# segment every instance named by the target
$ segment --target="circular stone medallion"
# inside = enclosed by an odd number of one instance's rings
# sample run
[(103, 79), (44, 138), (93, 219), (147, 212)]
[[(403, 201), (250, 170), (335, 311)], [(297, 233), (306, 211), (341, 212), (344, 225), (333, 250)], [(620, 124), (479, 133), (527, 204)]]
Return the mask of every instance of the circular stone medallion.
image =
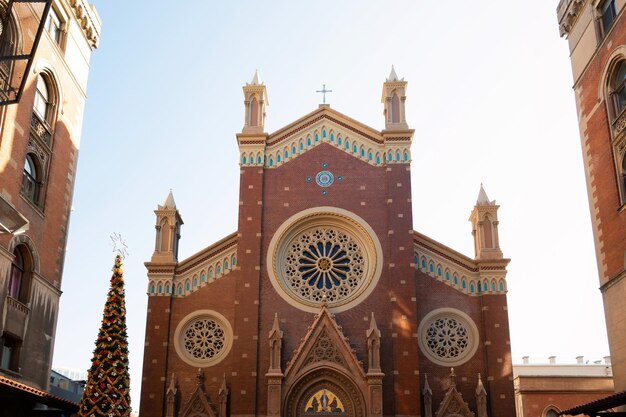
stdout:
[(329, 187), (334, 181), (334, 177), (332, 173), (328, 171), (320, 171), (316, 176), (316, 183), (321, 187)]

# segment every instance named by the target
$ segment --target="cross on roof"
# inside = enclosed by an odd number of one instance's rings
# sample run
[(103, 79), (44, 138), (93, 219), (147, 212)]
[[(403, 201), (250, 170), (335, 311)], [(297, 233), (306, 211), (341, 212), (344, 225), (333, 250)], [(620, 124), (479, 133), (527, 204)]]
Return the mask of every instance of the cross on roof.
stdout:
[(323, 95), (323, 104), (326, 104), (325, 99), (326, 93), (332, 92), (332, 90), (327, 90), (325, 84), (323, 84), (323, 88), (320, 90), (316, 90), (316, 92), (324, 94)]

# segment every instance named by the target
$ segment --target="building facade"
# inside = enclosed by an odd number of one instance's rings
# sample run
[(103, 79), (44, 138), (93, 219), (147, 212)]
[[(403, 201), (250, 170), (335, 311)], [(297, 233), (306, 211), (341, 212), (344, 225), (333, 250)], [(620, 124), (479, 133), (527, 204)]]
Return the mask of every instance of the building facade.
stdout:
[(237, 231), (182, 261), (177, 254), (183, 221), (172, 194), (156, 210), (155, 250), (148, 267), (148, 307), (140, 411), (143, 416), (286, 416), (321, 415), (368, 416), (514, 416), (515, 410), (506, 295), (506, 266), (510, 260), (504, 258), (498, 243), (498, 207), (482, 189), (470, 217), (476, 252), (469, 258), (413, 229), (410, 167), (413, 132), (405, 120), (406, 82), (393, 71), (383, 84), (384, 130), (378, 131), (324, 105), (272, 134), (264, 133), (268, 91), (257, 75), (244, 88), (244, 128), (236, 137), (240, 152), (240, 193)]
[(530, 363), (528, 357), (523, 357), (523, 363), (513, 365), (514, 382), (517, 417), (557, 417), (559, 413), (583, 403), (591, 402), (605, 397), (614, 393), (611, 365), (609, 357), (604, 358), (604, 363), (600, 361), (590, 363), (580, 356), (575, 364), (558, 364), (555, 357), (550, 357), (548, 363)]
[(625, 11), (626, 0), (561, 0), (558, 7), (558, 16), (561, 34), (567, 38), (569, 44), (586, 179), (590, 205), (601, 291), (603, 299), (616, 391), (626, 391), (626, 306), (623, 301), (626, 297), (626, 202), (626, 20)]
[[(101, 23), (95, 9), (84, 1), (54, 0), (51, 6), (31, 69), (27, 75), (26, 86), (20, 102), (0, 108), (0, 239), (0, 376), (19, 382), (16, 386), (25, 386), (44, 391), (48, 390), (59, 302), (63, 265), (86, 92), (90, 54), (97, 47)], [(29, 21), (16, 12), (7, 17), (13, 31), (3, 33), (6, 47), (18, 54), (25, 38), (33, 36)], [(35, 405), (33, 401), (17, 401), (14, 391), (2, 388), (0, 392), (1, 407), (11, 415), (22, 415)]]

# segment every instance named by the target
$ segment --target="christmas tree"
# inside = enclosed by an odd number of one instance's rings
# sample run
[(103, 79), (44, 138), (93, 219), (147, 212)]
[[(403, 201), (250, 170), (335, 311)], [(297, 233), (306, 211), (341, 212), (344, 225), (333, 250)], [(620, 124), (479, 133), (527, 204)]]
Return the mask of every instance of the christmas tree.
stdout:
[(127, 332), (124, 285), (121, 255), (116, 255), (113, 273), (110, 282), (110, 287), (105, 305), (101, 327), (99, 332), (87, 381), (80, 405), (79, 416), (84, 417), (128, 417), (131, 411), (130, 405)]

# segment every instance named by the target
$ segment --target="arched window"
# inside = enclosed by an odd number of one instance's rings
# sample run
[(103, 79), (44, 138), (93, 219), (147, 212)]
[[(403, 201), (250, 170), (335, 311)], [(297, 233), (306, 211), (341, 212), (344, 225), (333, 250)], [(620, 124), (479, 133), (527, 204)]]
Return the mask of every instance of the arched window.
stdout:
[(391, 103), (391, 123), (399, 123), (400, 121), (399, 109), (400, 107), (399, 99), (398, 95), (394, 93), (392, 96)]
[(309, 137), (307, 137), (307, 146), (311, 146), (311, 138)]
[(364, 158), (365, 156), (365, 150), (362, 145), (360, 149), (360, 154), (361, 158)]
[(304, 149), (303, 144), (303, 142), (300, 142), (299, 145), (300, 150), (302, 151)]
[(620, 63), (617, 67), (611, 85), (611, 94), (615, 113), (615, 117), (619, 116), (626, 108), (626, 60)]
[(281, 161), (281, 157), (280, 153), (281, 152), (277, 153), (276, 157), (277, 159), (277, 163), (280, 163)]
[(453, 276), (453, 281), (454, 285), (458, 285), (458, 277), (455, 273)]
[(553, 406), (548, 406), (544, 411), (542, 414), (542, 417), (558, 417), (560, 411), (557, 407)]
[(403, 159), (404, 161), (408, 161), (408, 153), (405, 151), (403, 155)]
[(342, 139), (339, 135), (338, 137), (337, 141), (338, 140), (337, 144), (340, 145), (342, 144)]
[(350, 146), (350, 144), (349, 140), (346, 140), (345, 143), (345, 148), (349, 150)]
[(190, 291), (190, 283), (188, 279), (185, 283), (185, 291)]
[(316, 132), (315, 137), (315, 142), (319, 142), (319, 136)]
[(372, 161), (373, 157), (373, 155), (371, 151), (369, 151), (368, 154), (368, 160), (371, 161)]
[(157, 292), (158, 294), (162, 294), (163, 290), (162, 284), (160, 283), (159, 283), (157, 288)]
[(421, 265), (421, 266), (424, 270), (426, 267), (426, 262), (424, 258), (422, 258)]
[(379, 165), (381, 161), (380, 158), (380, 154), (377, 153), (376, 156), (376, 165)]
[(465, 280), (462, 280), (462, 288), (465, 289), (467, 288), (467, 285)]
[(325, 129), (323, 129), (322, 132), (322, 137), (325, 138), (327, 137), (327, 134)]
[(269, 166), (272, 167), (274, 163), (273, 160), (274, 159), (270, 157), (269, 162)]
[(430, 262), (429, 265), (429, 271), (430, 273), (434, 273), (434, 266), (432, 262)]
[(356, 154), (357, 152), (357, 146), (355, 142), (353, 145), (353, 153)]
[(500, 291), (504, 291), (504, 283), (505, 282), (501, 281), (499, 283), (499, 289)]
[(14, 299), (26, 304), (29, 300), (30, 285), (32, 277), (32, 257), (28, 248), (24, 245), (18, 245), (13, 252), (14, 259), (11, 265), (11, 271), (9, 281), (8, 295)]
[(236, 266), (236, 257), (237, 256), (233, 255), (231, 260), (231, 264), (233, 267)]
[(209, 268), (208, 272), (208, 276), (209, 278), (213, 278), (214, 274), (212, 266), (211, 268)]
[(150, 294), (154, 294), (155, 292), (155, 286), (153, 282), (150, 286)]
[(169, 294), (170, 292), (170, 287), (169, 283), (166, 283), (165, 286), (165, 294)]
[(296, 153), (296, 148), (294, 144), (292, 147), (292, 155), (295, 155)]
[(491, 286), (491, 291), (494, 292), (496, 291), (496, 286), (495, 281), (492, 281)]
[(334, 138), (334, 133), (331, 132), (330, 137), (330, 142), (334, 142), (335, 136)]
[(178, 295), (182, 295), (183, 291), (182, 284), (179, 284), (178, 287)]
[(396, 151), (396, 161), (400, 161), (400, 152), (398, 151)]
[(204, 272), (202, 272), (200, 278), (201, 283), (207, 282), (206, 281), (206, 276)]
[(48, 123), (51, 112), (52, 98), (49, 89), (48, 84), (44, 78), (40, 73), (37, 78), (36, 90), (34, 104), (34, 110), (40, 120)]
[(229, 269), (229, 265), (228, 260), (225, 260), (224, 263), (224, 270), (228, 270)]
[(451, 280), (450, 279), (449, 271), (446, 271), (445, 274), (445, 280), (447, 281)]
[(247, 163), (247, 159), (245, 155), (242, 158), (242, 165), (244, 165), (244, 167)]
[(218, 263), (216, 269), (216, 273), (219, 275), (221, 272), (221, 265), (222, 264)]
[(261, 164), (262, 162), (262, 158), (260, 154), (258, 155), (257, 156), (257, 164)]
[(482, 224), (485, 248), (494, 248), (493, 236), (491, 220), (489, 216), (485, 216), (484, 220)]
[(41, 196), (42, 172), (38, 157), (31, 153), (26, 156), (24, 167), (21, 192), (30, 201), (38, 206), (41, 206)]
[(438, 266), (437, 269), (437, 276), (441, 277), (442, 275), (442, 271), (441, 267)]

